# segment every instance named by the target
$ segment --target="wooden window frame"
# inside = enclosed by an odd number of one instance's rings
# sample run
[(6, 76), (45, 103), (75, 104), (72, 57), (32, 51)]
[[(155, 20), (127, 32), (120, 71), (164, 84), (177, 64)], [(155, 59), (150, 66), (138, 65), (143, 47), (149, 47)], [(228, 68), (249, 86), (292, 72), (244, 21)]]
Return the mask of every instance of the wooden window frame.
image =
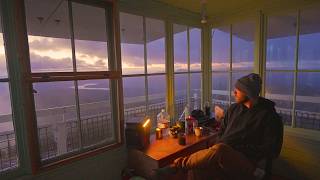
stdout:
[[(16, 176), (27, 173), (36, 174), (82, 159), (94, 156), (112, 149), (122, 146), (124, 141), (123, 128), (123, 105), (120, 46), (119, 22), (118, 5), (117, 0), (93, 0), (89, 1), (81, 0), (66, 0), (70, 4), (74, 2), (102, 8), (106, 9), (107, 34), (109, 70), (103, 71), (69, 72), (60, 72), (32, 73), (30, 63), (28, 36), (27, 32), (24, 0), (15, 0), (11, 1), (4, 1), (2, 5), (4, 23), (4, 36), (6, 54), (8, 61), (8, 76), (12, 78), (1, 79), (1, 82), (11, 82), (15, 89), (13, 93), (14, 100), (20, 97), (20, 101), (23, 105), (15, 104), (23, 107), (14, 107), (15, 111), (18, 111), (19, 121), (14, 125), (17, 132), (17, 143), (19, 146), (18, 153), (19, 151), (19, 168), (4, 174), (9, 177)], [(112, 128), (115, 130), (115, 140), (111, 143), (105, 144), (101, 144), (87, 148), (74, 154), (70, 153), (66, 154), (65, 158), (53, 162), (45, 163), (41, 160), (36, 116), (32, 85), (33, 83), (42, 82), (72, 81), (85, 80), (92, 80), (95, 79), (105, 79), (110, 81), (110, 90), (112, 118), (114, 124)], [(70, 23), (70, 27), (74, 26)]]

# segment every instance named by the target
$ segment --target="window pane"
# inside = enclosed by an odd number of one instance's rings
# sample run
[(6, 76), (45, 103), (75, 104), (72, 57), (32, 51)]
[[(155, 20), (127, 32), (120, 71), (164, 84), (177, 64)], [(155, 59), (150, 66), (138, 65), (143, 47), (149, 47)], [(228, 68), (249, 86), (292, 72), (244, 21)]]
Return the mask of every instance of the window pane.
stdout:
[(188, 69), (187, 61), (188, 57), (187, 41), (187, 27), (183, 25), (179, 25), (175, 24), (173, 25), (174, 37), (174, 71), (177, 72), (186, 72)]
[(249, 20), (251, 21), (240, 22), (242, 23), (237, 23), (232, 26), (232, 39), (232, 69), (235, 70), (251, 70), (253, 69), (254, 49), (254, 42), (255, 24), (253, 20)]
[(0, 172), (3, 171), (17, 167), (18, 165), (17, 145), (16, 144), (15, 133), (13, 125), (10, 96), (8, 83), (0, 83), (0, 163)]
[(293, 80), (293, 73), (281, 72), (268, 72), (266, 75), (266, 98), (270, 99), (276, 103), (276, 108), (278, 112), (282, 117), (283, 120), (285, 124), (290, 125), (291, 123), (292, 114), (291, 113), (292, 108)]
[(132, 120), (133, 121), (137, 118), (142, 118), (145, 114), (146, 107), (145, 86), (145, 78), (144, 76), (142, 77), (131, 77), (123, 78), (123, 91), (124, 97), (125, 115), (125, 119), (127, 122)]
[(166, 101), (166, 82), (165, 75), (161, 75), (159, 76), (149, 76), (148, 79), (148, 88), (149, 108), (149, 117), (150, 115), (153, 122), (152, 123), (153, 127), (156, 127), (156, 118), (157, 114), (162, 110), (160, 109), (165, 109)]
[(143, 20), (142, 16), (138, 16), (125, 13), (120, 13), (120, 20), (121, 40), (121, 44), (122, 66), (122, 73), (125, 74), (144, 74), (144, 45), (143, 24)]
[(107, 41), (106, 18), (106, 13), (104, 8), (100, 8), (81, 4), (77, 3), (72, 3), (73, 23), (74, 34), (75, 40), (75, 47), (77, 67), (77, 71), (108, 71), (108, 54)]
[(228, 109), (227, 108), (229, 104), (229, 79), (230, 81), (229, 73), (227, 72), (221, 72), (217, 73), (212, 73), (212, 101), (213, 105), (217, 105), (221, 106), (226, 109)]
[(154, 19), (146, 18), (146, 28), (147, 48), (147, 67), (148, 73), (164, 73), (165, 71), (165, 36), (164, 23), (163, 21)]
[(320, 29), (319, 25), (320, 23), (320, 19), (314, 17), (318, 17), (320, 16), (319, 7), (318, 7), (311, 9), (303, 11), (302, 10), (301, 17), (300, 36), (299, 39), (299, 69), (304, 69), (319, 70), (320, 68)]
[[(31, 1), (25, 0), (26, 14), (26, 18), (28, 34), (29, 49), (30, 57), (31, 68), (32, 72), (58, 72), (73, 71), (72, 55), (70, 35), (70, 28), (68, 12), (68, 5), (67, 1), (53, 0), (43, 0)], [(52, 11), (54, 14), (47, 13)], [(56, 7), (57, 11), (53, 11)]]
[(160, 75), (158, 76), (149, 76), (148, 79), (148, 88), (149, 100), (149, 104), (161, 103), (165, 103), (166, 99), (166, 80), (164, 75)]
[(36, 92), (34, 95), (37, 120), (38, 132), (40, 147), (40, 154), (42, 160), (50, 159), (54, 157), (62, 155), (79, 149), (80, 145), (79, 126), (77, 116), (75, 101), (75, 96), (74, 81), (67, 81), (65, 82), (56, 82), (36, 83), (32, 86)]
[(230, 28), (228, 25), (227, 27), (223, 27), (214, 29), (212, 29), (212, 70), (216, 71), (219, 70), (229, 70), (230, 66)]
[(113, 122), (112, 121), (110, 101), (110, 95), (109, 80), (85, 80), (83, 81), (79, 81), (78, 85), (79, 93), (80, 112), (82, 133), (83, 146), (87, 146), (94, 145), (101, 143), (105, 143), (114, 140), (113, 134), (114, 134)]
[(183, 111), (185, 106), (187, 103), (187, 88), (188, 74), (175, 74), (175, 81), (174, 79), (175, 85), (175, 107), (176, 115), (179, 117)]
[(191, 104), (190, 105), (190, 110), (196, 109), (200, 109), (201, 107), (201, 78), (201, 73), (191, 73), (190, 92), (191, 99), (190, 100)]
[(197, 28), (192, 28), (189, 30), (190, 42), (190, 67), (191, 71), (200, 71), (201, 69), (201, 29)]
[[(5, 51), (4, 46), (4, 42), (3, 37), (1, 23), (0, 26), (0, 32), (1, 30), (0, 35), (0, 79), (5, 78), (9, 77), (8, 76), (7, 70), (6, 59)], [(1, 19), (1, 15), (0, 17)]]
[(315, 72), (311, 73), (304, 72), (298, 74), (297, 90), (296, 105), (296, 126), (298, 127), (316, 129), (320, 129), (320, 90), (318, 85), (320, 84), (320, 74), (319, 72)]
[(267, 69), (277, 69), (292, 70), (294, 69), (295, 59), (296, 37), (296, 14), (287, 14), (289, 15), (277, 16), (272, 16), (268, 18), (267, 47), (267, 54), (266, 65)]

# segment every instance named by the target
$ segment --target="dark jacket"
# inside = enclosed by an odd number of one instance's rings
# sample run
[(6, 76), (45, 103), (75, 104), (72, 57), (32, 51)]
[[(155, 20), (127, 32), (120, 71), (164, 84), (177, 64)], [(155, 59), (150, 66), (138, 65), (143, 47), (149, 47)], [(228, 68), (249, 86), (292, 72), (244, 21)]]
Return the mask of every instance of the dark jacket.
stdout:
[(218, 134), (218, 142), (221, 142), (231, 146), (234, 149), (244, 154), (248, 158), (253, 161), (258, 161), (263, 158), (268, 157), (274, 157), (276, 153), (281, 153), (276, 151), (280, 151), (278, 145), (279, 147), (279, 140), (281, 141), (280, 148), (281, 150), (282, 140), (282, 134), (278, 132), (280, 132), (283, 127), (280, 116), (277, 113), (274, 107), (275, 103), (265, 98), (259, 97), (254, 104), (252, 108), (248, 109), (245, 105), (241, 104), (232, 104), (226, 113), (223, 121), (222, 122), (220, 130)]

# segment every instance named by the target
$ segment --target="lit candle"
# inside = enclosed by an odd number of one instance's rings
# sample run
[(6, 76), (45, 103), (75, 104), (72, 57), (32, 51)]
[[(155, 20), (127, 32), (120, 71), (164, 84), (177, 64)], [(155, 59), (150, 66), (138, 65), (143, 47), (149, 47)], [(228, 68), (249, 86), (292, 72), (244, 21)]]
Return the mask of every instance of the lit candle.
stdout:
[(149, 124), (150, 120), (151, 119), (147, 119), (143, 125), (143, 129), (144, 128)]

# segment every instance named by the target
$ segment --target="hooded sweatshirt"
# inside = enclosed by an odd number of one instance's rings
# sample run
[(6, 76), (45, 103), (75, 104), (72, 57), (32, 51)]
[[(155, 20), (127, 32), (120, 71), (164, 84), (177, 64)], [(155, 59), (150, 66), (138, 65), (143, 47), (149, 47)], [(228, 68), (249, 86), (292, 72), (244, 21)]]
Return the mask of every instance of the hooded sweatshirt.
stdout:
[(248, 109), (245, 105), (236, 103), (231, 105), (227, 112), (226, 112), (224, 120), (222, 122), (221, 127), (218, 134), (218, 142), (224, 143), (230, 146), (234, 149), (242, 153), (249, 159), (256, 162), (265, 157), (272, 157), (274, 153), (272, 148), (276, 142), (278, 129), (277, 125), (279, 121), (280, 116), (276, 112), (274, 107), (275, 103), (265, 98), (259, 97), (254, 103), (252, 108)]

